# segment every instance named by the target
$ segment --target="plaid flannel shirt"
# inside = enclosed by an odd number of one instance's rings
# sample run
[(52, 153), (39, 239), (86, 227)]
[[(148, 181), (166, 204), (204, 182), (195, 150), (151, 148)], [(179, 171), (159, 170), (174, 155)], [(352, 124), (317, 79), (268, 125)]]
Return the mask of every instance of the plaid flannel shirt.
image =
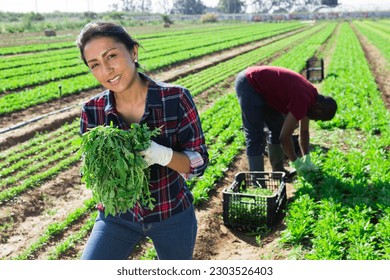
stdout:
[[(199, 116), (191, 95), (186, 88), (161, 82), (156, 82), (144, 74), (139, 73), (142, 79), (148, 82), (148, 90), (145, 111), (140, 123), (146, 123), (150, 129), (161, 127), (161, 134), (153, 140), (157, 143), (181, 152), (186, 153), (190, 160), (190, 174), (181, 174), (169, 168), (155, 164), (151, 166), (150, 188), (151, 194), (155, 201), (153, 210), (138, 204), (127, 212), (119, 215), (125, 215), (128, 220), (147, 223), (161, 221), (181, 212), (191, 205), (193, 201), (193, 197), (186, 185), (185, 180), (193, 177), (203, 175), (208, 162), (208, 154)], [(115, 107), (115, 100), (113, 92), (106, 90), (83, 104), (80, 125), (80, 133), (84, 133), (89, 129), (101, 125), (109, 125), (111, 121), (121, 129), (128, 130), (129, 126), (120, 116)]]

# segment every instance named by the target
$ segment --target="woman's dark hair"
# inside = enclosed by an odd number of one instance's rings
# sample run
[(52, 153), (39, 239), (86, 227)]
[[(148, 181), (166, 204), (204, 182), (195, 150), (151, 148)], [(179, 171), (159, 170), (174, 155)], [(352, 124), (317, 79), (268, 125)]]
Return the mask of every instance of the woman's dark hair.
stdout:
[[(94, 39), (104, 37), (109, 37), (116, 41), (122, 43), (131, 53), (134, 46), (139, 46), (139, 43), (131, 37), (123, 27), (115, 23), (109, 22), (91, 22), (84, 26), (79, 35), (76, 41), (78, 49), (80, 50), (81, 58), (87, 66), (86, 60), (84, 56), (84, 49), (87, 43)], [(138, 62), (135, 63), (137, 68), (140, 66)]]

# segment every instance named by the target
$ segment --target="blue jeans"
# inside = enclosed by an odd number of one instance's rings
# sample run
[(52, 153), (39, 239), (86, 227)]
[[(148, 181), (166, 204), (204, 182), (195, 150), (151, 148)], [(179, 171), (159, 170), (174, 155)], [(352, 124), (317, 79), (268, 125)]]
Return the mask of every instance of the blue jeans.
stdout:
[(237, 76), (235, 82), (235, 87), (236, 93), (241, 109), (242, 119), (245, 137), (246, 139), (246, 154), (249, 156), (257, 156), (262, 155), (265, 149), (264, 132), (264, 126), (267, 125), (269, 132), (269, 138), (266, 139), (269, 144), (280, 144), (279, 138), (284, 121), (285, 118), (283, 114), (268, 106), (260, 93), (256, 91), (246, 78), (244, 69)]
[(104, 218), (104, 212), (100, 212), (81, 258), (85, 260), (123, 260), (127, 259), (137, 244), (142, 240), (148, 237), (152, 240), (158, 256), (159, 260), (191, 260), (195, 244), (197, 229), (197, 222), (193, 204), (182, 212), (162, 221), (153, 223), (142, 223), (129, 221), (118, 215), (114, 216), (110, 215)]

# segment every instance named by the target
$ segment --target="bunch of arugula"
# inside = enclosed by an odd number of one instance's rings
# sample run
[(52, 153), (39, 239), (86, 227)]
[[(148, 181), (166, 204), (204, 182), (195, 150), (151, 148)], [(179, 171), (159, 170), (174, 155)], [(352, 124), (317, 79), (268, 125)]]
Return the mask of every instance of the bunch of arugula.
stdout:
[(83, 161), (81, 169), (82, 176), (82, 181), (86, 183), (86, 187), (92, 190), (92, 193), (95, 200), (103, 204), (105, 209), (105, 215), (114, 215), (125, 212), (134, 207), (138, 203), (152, 209), (154, 198), (152, 198), (149, 188), (150, 170), (141, 154), (139, 152), (148, 148), (151, 142), (151, 138), (158, 135), (161, 129), (150, 130), (146, 124), (132, 124), (130, 130), (124, 130), (114, 127), (112, 122), (110, 126), (98, 126), (83, 134), (80, 150), (83, 156)]

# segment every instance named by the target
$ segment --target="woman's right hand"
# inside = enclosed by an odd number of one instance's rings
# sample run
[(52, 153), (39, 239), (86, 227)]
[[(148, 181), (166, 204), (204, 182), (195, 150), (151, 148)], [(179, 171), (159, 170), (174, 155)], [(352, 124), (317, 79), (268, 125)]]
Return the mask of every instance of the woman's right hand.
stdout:
[(156, 143), (157, 142), (151, 141), (151, 145), (145, 150), (140, 152), (143, 156), (148, 166), (148, 167), (154, 164), (158, 164), (162, 166), (165, 166), (169, 164), (172, 159), (173, 154), (173, 150), (172, 149)]

